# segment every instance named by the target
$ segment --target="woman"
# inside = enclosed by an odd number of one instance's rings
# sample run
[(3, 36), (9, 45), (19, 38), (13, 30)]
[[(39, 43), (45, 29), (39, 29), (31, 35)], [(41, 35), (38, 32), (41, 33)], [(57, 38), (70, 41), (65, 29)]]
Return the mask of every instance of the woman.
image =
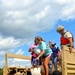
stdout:
[(36, 61), (37, 59), (38, 61), (41, 56), (43, 60), (43, 64), (45, 68), (46, 73), (45, 71), (45, 75), (48, 75), (49, 73), (49, 69), (48, 65), (50, 60), (50, 57), (52, 53), (52, 50), (46, 45), (45, 41), (42, 41), (44, 40), (40, 37), (35, 37), (35, 41), (37, 42), (38, 46), (38, 47), (41, 51), (41, 52), (37, 58), (36, 57)]

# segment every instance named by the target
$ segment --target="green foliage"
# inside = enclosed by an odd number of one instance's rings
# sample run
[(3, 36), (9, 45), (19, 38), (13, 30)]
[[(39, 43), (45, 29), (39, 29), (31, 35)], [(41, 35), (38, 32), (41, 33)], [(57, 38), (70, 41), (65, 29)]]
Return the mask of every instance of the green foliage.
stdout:
[(3, 75), (3, 69), (0, 69), (0, 75)]

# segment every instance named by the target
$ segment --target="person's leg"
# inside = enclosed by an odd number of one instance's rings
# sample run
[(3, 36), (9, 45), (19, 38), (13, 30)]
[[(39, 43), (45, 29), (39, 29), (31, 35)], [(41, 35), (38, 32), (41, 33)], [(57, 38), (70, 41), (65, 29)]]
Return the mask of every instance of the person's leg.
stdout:
[(46, 57), (45, 59), (44, 57), (44, 65), (46, 73), (44, 74), (48, 75), (49, 73), (49, 69), (48, 65), (50, 60), (50, 57)]
[(52, 60), (50, 60), (50, 64), (48, 65), (49, 67), (49, 74), (52, 74), (52, 68), (53, 68), (52, 64)]
[(33, 68), (33, 57), (31, 57), (31, 62)]
[(41, 61), (42, 62), (41, 69), (41, 75), (45, 75), (45, 71), (44, 64), (44, 58), (42, 58)]
[(58, 70), (57, 59), (57, 57), (55, 57), (54, 60), (54, 66), (56, 70)]

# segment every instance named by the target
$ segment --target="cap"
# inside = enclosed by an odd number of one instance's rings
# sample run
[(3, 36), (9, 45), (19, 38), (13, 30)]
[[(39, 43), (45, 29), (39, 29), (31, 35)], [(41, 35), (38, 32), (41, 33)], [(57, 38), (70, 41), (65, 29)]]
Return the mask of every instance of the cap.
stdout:
[(56, 31), (58, 32), (64, 29), (64, 26), (60, 25), (60, 27), (59, 25)]
[(55, 46), (57, 44), (55, 42), (51, 41), (49, 41), (49, 46)]

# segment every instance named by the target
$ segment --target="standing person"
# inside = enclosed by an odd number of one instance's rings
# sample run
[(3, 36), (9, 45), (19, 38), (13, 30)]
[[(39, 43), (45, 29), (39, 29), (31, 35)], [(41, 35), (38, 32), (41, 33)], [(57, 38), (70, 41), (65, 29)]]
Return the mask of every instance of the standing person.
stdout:
[(31, 52), (31, 62), (32, 66), (34, 66), (38, 64), (38, 62), (39, 61), (35, 60), (37, 56), (38, 55), (34, 52), (34, 48), (36, 48), (38, 44), (37, 44), (35, 40), (34, 39), (35, 44), (32, 44), (29, 49), (29, 52)]
[(52, 50), (53, 54), (52, 52), (52, 62), (54, 66), (54, 67), (57, 71), (58, 67), (57, 61), (58, 53), (60, 50), (59, 49), (56, 45), (56, 44), (57, 43), (49, 42), (49, 46)]
[(35, 39), (38, 44), (38, 48), (39, 48), (41, 52), (36, 59), (36, 60), (40, 60), (39, 59), (41, 56), (43, 60), (43, 64), (45, 68), (45, 75), (48, 75), (49, 71), (48, 65), (50, 60), (50, 57), (52, 53), (52, 51), (46, 44), (46, 42), (42, 41), (44, 40), (40, 38), (42, 37), (37, 36), (39, 37), (35, 37)]
[(72, 52), (72, 48), (74, 47), (74, 42), (73, 44), (74, 40), (72, 33), (64, 29), (64, 26), (60, 25), (61, 26), (58, 26), (56, 31), (60, 34), (61, 34), (60, 41), (61, 45), (65, 45), (69, 47), (70, 53)]
[[(40, 61), (36, 60), (35, 60), (40, 52), (40, 51), (37, 47), (38, 45), (36, 41), (37, 40), (34, 40), (34, 44), (31, 45), (29, 49), (29, 52), (31, 52), (31, 63), (33, 67), (36, 66), (42, 65), (41, 57), (39, 60)], [(42, 38), (41, 39), (42, 41)]]

